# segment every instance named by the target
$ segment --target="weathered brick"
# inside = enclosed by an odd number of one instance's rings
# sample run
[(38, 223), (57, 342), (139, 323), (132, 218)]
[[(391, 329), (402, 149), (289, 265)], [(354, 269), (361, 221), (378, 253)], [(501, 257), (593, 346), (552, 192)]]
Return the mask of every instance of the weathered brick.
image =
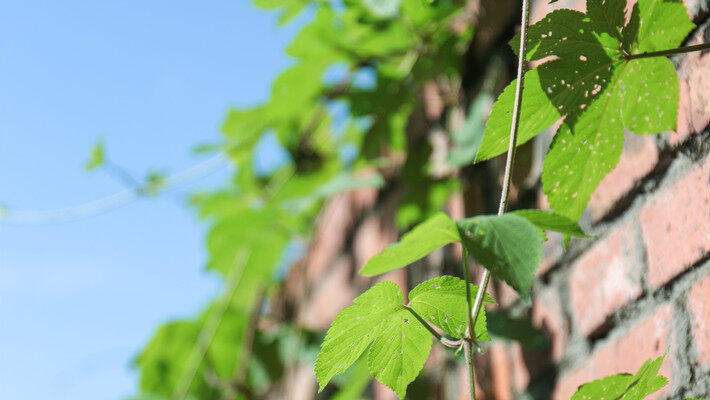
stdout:
[(691, 311), (692, 317), (692, 328), (693, 340), (697, 354), (698, 364), (704, 367), (710, 365), (710, 276), (706, 276), (692, 286), (688, 300), (688, 305)]
[[(646, 360), (662, 355), (672, 343), (671, 329), (673, 325), (673, 310), (671, 304), (665, 304), (648, 317), (635, 325), (627, 334), (604, 345), (595, 351), (585, 365), (561, 377), (556, 386), (553, 395), (553, 399), (569, 399), (581, 384), (607, 376), (623, 372), (634, 373), (641, 367)], [(672, 376), (674, 357), (670, 353), (665, 359), (660, 371), (661, 374), (673, 382)], [(672, 385), (669, 385), (649, 398), (653, 399), (661, 397), (670, 391)]]
[(707, 157), (701, 164), (694, 167), (684, 176), (657, 193), (643, 208), (640, 214), (643, 239), (646, 249), (648, 269), (648, 284), (654, 288), (662, 285), (698, 261), (710, 251), (710, 157)]
[(658, 149), (652, 137), (636, 135), (628, 132), (625, 136), (624, 148), (618, 165), (608, 174), (604, 178), (596, 189), (591, 198), (588, 207), (591, 219), (597, 221), (607, 214), (628, 191), (633, 188), (636, 182), (650, 173), (658, 162)]
[[(675, 146), (685, 141), (690, 135), (697, 134), (703, 131), (710, 121), (710, 76), (707, 72), (710, 68), (710, 55), (705, 52), (693, 52), (685, 55), (678, 70), (680, 84), (677, 129), (669, 135), (668, 143)], [(695, 34), (688, 44), (692, 45), (710, 41), (710, 30), (706, 30)]]
[(559, 294), (555, 287), (548, 287), (536, 294), (533, 300), (532, 313), (531, 317), (533, 324), (544, 331), (551, 340), (551, 356), (554, 361), (560, 361), (568, 341), (569, 324), (567, 320), (564, 316)]
[(638, 253), (633, 236), (633, 226), (631, 222), (627, 222), (620, 225), (605, 238), (596, 243), (593, 247), (582, 254), (573, 267), (569, 282), (571, 302), (576, 325), (584, 335), (588, 335), (603, 324), (611, 314), (641, 294), (641, 285), (634, 267), (635, 262), (638, 257)]

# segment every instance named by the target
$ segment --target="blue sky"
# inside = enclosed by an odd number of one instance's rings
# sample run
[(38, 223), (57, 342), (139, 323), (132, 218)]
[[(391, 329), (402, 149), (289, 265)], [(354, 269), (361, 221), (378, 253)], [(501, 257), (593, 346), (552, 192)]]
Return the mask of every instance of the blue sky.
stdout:
[[(276, 27), (276, 15), (256, 9), (244, 0), (196, 2), (192, 1), (1, 1), (0, 6), (0, 202), (12, 209), (50, 209), (78, 204), (122, 190), (122, 185), (104, 172), (88, 174), (81, 170), (93, 143), (102, 135), (112, 160), (141, 176), (152, 167), (175, 173), (204, 159), (189, 152), (195, 144), (219, 141), (218, 131), (229, 107), (251, 105), (267, 99), (273, 78), (290, 63), (283, 51), (296, 29)], [(225, 168), (196, 183), (158, 199), (142, 200), (92, 218), (56, 224), (23, 226), (0, 223), (0, 399), (118, 399), (135, 393), (137, 379), (129, 364), (160, 323), (196, 313), (218, 290), (218, 281), (203, 272), (206, 228), (186, 205), (189, 191), (217, 186), (229, 173)]]

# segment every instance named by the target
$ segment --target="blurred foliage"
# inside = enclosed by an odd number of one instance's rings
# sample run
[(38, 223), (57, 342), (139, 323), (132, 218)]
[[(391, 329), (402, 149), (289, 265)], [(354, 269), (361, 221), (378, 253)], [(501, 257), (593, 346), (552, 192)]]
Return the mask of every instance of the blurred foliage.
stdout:
[[(196, 318), (168, 323), (160, 327), (134, 363), (140, 372), (140, 389), (143, 395), (167, 398), (223, 399), (283, 397), (288, 384), (283, 377), (298, 359), (313, 365), (320, 340), (286, 317), (264, 327), (266, 307), (283, 285), (284, 274), (298, 258), (291, 249), (310, 240), (314, 223), (324, 200), (340, 192), (365, 187), (401, 190), (396, 219), (402, 229), (434, 215), (459, 187), (455, 169), (476, 157), (464, 148), (480, 140), (486, 107), (490, 107), (491, 94), (473, 102), (466, 124), (456, 129), (454, 154), (443, 156), (449, 173), (433, 173), (433, 146), (427, 138), (422, 95), (425, 82), (439, 82), (451, 89), (451, 105), (465, 101), (461, 86), (464, 60), (473, 38), (473, 28), (463, 0), (439, 0), (431, 3), (418, 0), (255, 0), (254, 5), (278, 13), (280, 24), (295, 23), (303, 25), (285, 52), (294, 62), (275, 79), (270, 100), (253, 107), (230, 110), (223, 127), (223, 144), (198, 146), (197, 153), (224, 151), (236, 167), (233, 179), (219, 191), (195, 194), (192, 203), (210, 227), (207, 240), (209, 259), (205, 268), (224, 277), (223, 293)], [(365, 363), (361, 362), (321, 395), (341, 399), (362, 399), (370, 380)], [(268, 138), (274, 138), (284, 161), (272, 166), (260, 166), (258, 147)], [(161, 173), (148, 176), (149, 187), (159, 190), (165, 179)], [(100, 166), (100, 147), (88, 165)]]

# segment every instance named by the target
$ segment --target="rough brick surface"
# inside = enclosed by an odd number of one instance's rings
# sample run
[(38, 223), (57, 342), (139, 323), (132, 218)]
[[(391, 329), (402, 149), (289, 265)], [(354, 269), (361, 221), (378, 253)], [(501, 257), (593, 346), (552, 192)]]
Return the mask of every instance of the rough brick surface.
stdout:
[(633, 235), (633, 228), (630, 221), (617, 226), (615, 230), (584, 253), (575, 264), (572, 271), (569, 284), (572, 307), (576, 324), (583, 335), (588, 335), (603, 324), (607, 318), (620, 308), (639, 296), (641, 292), (641, 286), (635, 266), (638, 252)]
[[(695, 52), (687, 54), (684, 58), (678, 71), (680, 85), (677, 130), (671, 133), (668, 139), (669, 143), (674, 146), (679, 144), (686, 140), (689, 136), (703, 131), (710, 121), (710, 73), (710, 55), (706, 52)], [(697, 44), (710, 41), (710, 30), (697, 33), (689, 42), (690, 45)]]
[(692, 316), (692, 330), (693, 340), (697, 354), (698, 364), (704, 367), (710, 367), (710, 275), (706, 277), (694, 284), (689, 294), (688, 303)]
[[(665, 304), (645, 319), (633, 326), (627, 334), (603, 345), (595, 351), (585, 365), (561, 377), (553, 394), (553, 399), (568, 400), (581, 384), (613, 374), (625, 372), (635, 373), (643, 364), (646, 360), (657, 357), (663, 354), (669, 346), (673, 347), (671, 331), (673, 324), (673, 310), (671, 304)], [(672, 352), (666, 358), (661, 369), (661, 374), (672, 380), (674, 358)], [(660, 398), (671, 390), (671, 384), (648, 399)]]
[(568, 341), (569, 324), (564, 316), (562, 307), (558, 291), (555, 287), (550, 287), (536, 294), (533, 300), (532, 314), (531, 316), (533, 324), (544, 331), (551, 340), (551, 354), (554, 361), (559, 361), (562, 357), (563, 353)]
[(648, 269), (648, 284), (654, 288), (662, 285), (695, 263), (710, 252), (710, 157), (706, 157), (702, 163), (689, 170), (685, 175), (662, 190), (646, 204), (640, 214), (643, 238), (646, 249)]
[(633, 188), (636, 182), (650, 173), (658, 161), (658, 149), (652, 136), (641, 136), (626, 132), (624, 147), (619, 164), (601, 181), (591, 198), (588, 207), (592, 221), (597, 221), (607, 214), (628, 191)]

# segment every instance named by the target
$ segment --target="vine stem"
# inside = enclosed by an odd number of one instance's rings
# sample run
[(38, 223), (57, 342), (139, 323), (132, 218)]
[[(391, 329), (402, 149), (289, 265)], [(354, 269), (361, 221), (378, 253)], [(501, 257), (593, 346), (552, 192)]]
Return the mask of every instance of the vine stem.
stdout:
[(628, 60), (667, 56), (703, 50), (710, 49), (710, 43), (703, 43), (698, 45), (686, 46), (672, 49), (650, 52), (646, 52), (638, 54), (626, 55), (625, 58), (628, 62)]
[[(498, 215), (502, 214), (507, 210), (509, 192), (520, 120), (525, 68), (529, 17), (529, 0), (522, 0), (522, 6), (521, 29), (521, 37), (518, 58), (517, 79), (514, 105), (509, 144), (499, 206)], [(479, 314), (490, 277), (490, 273), (488, 269), (484, 269), (474, 303), (471, 312), (471, 317), (468, 321), (476, 321)], [(475, 400), (475, 391), (473, 379), (474, 375), (473, 349), (470, 348), (472, 343), (473, 338), (475, 338), (475, 333), (472, 328), (469, 336), (467, 356), (471, 358), (470, 363), (468, 363), (470, 384), (469, 382), (470, 399)], [(466, 279), (468, 278), (468, 268), (465, 268)], [(469, 283), (467, 279), (467, 288)]]
[(464, 267), (464, 276), (466, 284), (466, 298), (469, 312), (468, 313), (466, 336), (464, 343), (465, 358), (468, 371), (469, 400), (475, 400), (475, 374), (473, 340), (475, 336), (475, 332), (472, 313), (473, 308), (470, 285), (470, 274), (468, 262), (468, 255), (466, 249), (462, 245), (462, 255)]

